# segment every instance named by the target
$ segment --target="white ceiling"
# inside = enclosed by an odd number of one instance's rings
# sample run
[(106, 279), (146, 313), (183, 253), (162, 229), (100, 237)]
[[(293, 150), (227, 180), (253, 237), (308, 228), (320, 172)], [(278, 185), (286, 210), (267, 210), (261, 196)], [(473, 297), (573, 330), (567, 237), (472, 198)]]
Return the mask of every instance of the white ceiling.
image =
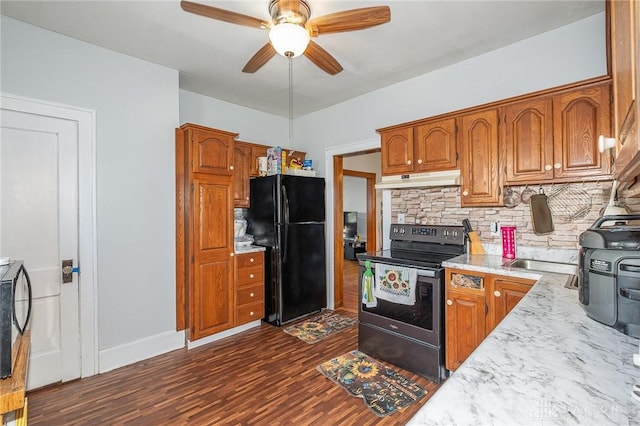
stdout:
[[(405, 80), (590, 16), (604, 10), (604, 0), (538, 1), (513, 0), (509, 1), (367, 1), (309, 0), (313, 17), (349, 9), (387, 4), (391, 9), (391, 23), (359, 31), (322, 35), (314, 40), (341, 63), (345, 70), (334, 76), (324, 73), (304, 57), (293, 58), (293, 82), (294, 116), (301, 116), (383, 87)], [(289, 116), (287, 58), (277, 55), (253, 75), (240, 72), (246, 62), (269, 39), (267, 31), (214, 20), (185, 12), (180, 8), (179, 1), (168, 0), (122, 1), (9, 1), (1, 0), (0, 14), (46, 29), (178, 70), (182, 89), (285, 117)], [(202, 1), (207, 4), (269, 21), (268, 0), (241, 0), (237, 1)]]

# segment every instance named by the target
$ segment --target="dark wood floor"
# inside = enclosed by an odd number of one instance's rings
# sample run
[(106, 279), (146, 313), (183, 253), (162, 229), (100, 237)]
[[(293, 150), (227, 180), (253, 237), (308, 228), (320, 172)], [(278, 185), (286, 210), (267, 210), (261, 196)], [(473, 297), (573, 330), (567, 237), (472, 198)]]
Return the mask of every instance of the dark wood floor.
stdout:
[[(435, 391), (438, 385), (424, 378), (390, 365), (428, 390), (428, 396), (389, 417), (379, 418), (367, 409), (360, 398), (351, 397), (341, 388), (319, 373), (315, 367), (327, 360), (357, 348), (357, 327), (352, 327), (315, 344), (307, 344), (271, 325), (264, 324), (253, 329), (192, 350), (181, 349), (102, 374), (28, 393), (30, 425), (233, 425), (378, 425), (404, 425)], [(357, 312), (340, 309), (340, 313), (355, 318)], [(357, 285), (353, 297), (353, 304), (357, 306)]]

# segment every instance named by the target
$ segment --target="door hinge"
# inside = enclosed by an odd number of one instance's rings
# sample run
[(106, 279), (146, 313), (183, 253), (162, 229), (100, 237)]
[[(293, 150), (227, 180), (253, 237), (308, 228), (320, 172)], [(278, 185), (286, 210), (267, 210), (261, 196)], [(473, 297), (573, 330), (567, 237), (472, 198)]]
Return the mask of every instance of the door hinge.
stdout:
[(194, 185), (192, 182), (190, 186), (191, 190), (192, 195), (194, 191)]
[(460, 153), (456, 152), (456, 158), (455, 156), (456, 163), (459, 159), (459, 154)]
[(192, 255), (191, 260), (192, 263), (195, 262), (195, 257), (196, 256)]
[(485, 317), (488, 313), (488, 306), (485, 302), (484, 306), (485, 308)]

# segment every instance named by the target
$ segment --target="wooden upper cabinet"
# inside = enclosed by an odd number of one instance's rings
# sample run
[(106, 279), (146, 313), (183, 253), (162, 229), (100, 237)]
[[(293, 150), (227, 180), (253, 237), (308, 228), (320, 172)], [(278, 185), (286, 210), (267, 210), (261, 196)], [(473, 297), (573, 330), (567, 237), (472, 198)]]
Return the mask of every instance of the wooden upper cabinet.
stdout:
[(610, 100), (610, 82), (602, 84), (576, 89), (554, 96), (554, 162), (553, 167), (556, 180), (571, 180), (592, 177), (599, 177), (610, 174), (610, 153), (606, 152), (601, 154), (598, 149), (598, 136), (610, 134), (611, 105)]
[(543, 182), (554, 178), (553, 167), (553, 145), (552, 98), (546, 98), (530, 100), (505, 106), (502, 113), (503, 119), (502, 125), (505, 156), (505, 163), (504, 170), (506, 183), (534, 182)]
[[(638, 100), (640, 95), (639, 81), (640, 77), (640, 66), (637, 61), (640, 54), (640, 43), (637, 39), (640, 35), (640, 4), (635, 0), (615, 0), (608, 2), (610, 8), (611, 50), (614, 108), (614, 117), (613, 134), (604, 136), (614, 136), (618, 142), (616, 161), (614, 167), (614, 177), (623, 182), (619, 189), (624, 189), (635, 181), (640, 175), (640, 133), (638, 129), (638, 121), (640, 114), (640, 105)], [(633, 192), (627, 195), (639, 196), (640, 192), (636, 181)]]
[(626, 121), (630, 116), (633, 105), (637, 100), (636, 80), (637, 66), (636, 45), (637, 25), (636, 18), (638, 6), (637, 1), (621, 0), (610, 0), (611, 35), (611, 51), (614, 98), (614, 135), (619, 137)]
[(414, 127), (416, 154), (414, 170), (418, 172), (427, 172), (439, 170), (449, 170), (458, 168), (457, 154), (456, 121), (454, 117), (449, 119), (435, 121)]
[(234, 158), (233, 162), (234, 168), (234, 207), (244, 208), (249, 207), (249, 178), (251, 173), (252, 153), (252, 148), (251, 144), (240, 142), (236, 142), (234, 145)]
[(381, 132), (381, 152), (382, 164), (381, 169), (383, 175), (394, 175), (410, 173), (414, 170), (413, 160), (414, 156), (413, 127), (404, 127)]
[(460, 144), (462, 148), (461, 175), (461, 206), (494, 206), (501, 205), (501, 192), (498, 171), (498, 112), (496, 108), (462, 116), (460, 130)]
[(191, 168), (194, 173), (203, 173), (219, 175), (233, 175), (233, 154), (234, 140), (238, 134), (191, 124), (185, 124), (180, 128), (187, 132), (188, 139), (191, 144)]

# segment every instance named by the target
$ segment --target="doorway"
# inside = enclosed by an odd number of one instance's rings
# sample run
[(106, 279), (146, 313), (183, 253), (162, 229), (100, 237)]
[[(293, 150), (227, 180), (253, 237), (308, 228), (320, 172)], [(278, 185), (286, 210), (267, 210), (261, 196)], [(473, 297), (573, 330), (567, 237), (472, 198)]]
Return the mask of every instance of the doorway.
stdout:
[[(357, 311), (357, 273), (353, 273), (353, 265), (347, 264), (350, 266), (347, 277), (349, 281), (348, 291), (345, 292), (345, 262), (351, 262), (345, 261), (344, 216), (344, 177), (364, 179), (366, 183), (366, 209), (364, 213), (366, 217), (366, 234), (366, 250), (374, 252), (379, 249), (378, 238), (378, 230), (380, 222), (377, 211), (377, 198), (375, 185), (380, 166), (379, 149), (373, 149), (359, 152), (337, 155), (333, 156), (333, 227), (334, 233), (333, 260), (334, 306), (352, 309), (355, 305)], [(343, 164), (348, 161), (349, 167), (358, 167), (357, 157), (372, 162), (373, 166), (365, 163), (358, 168), (375, 171), (365, 171), (346, 169)], [(345, 295), (349, 294), (349, 302), (345, 301)], [(370, 154), (376, 154), (372, 159)]]

